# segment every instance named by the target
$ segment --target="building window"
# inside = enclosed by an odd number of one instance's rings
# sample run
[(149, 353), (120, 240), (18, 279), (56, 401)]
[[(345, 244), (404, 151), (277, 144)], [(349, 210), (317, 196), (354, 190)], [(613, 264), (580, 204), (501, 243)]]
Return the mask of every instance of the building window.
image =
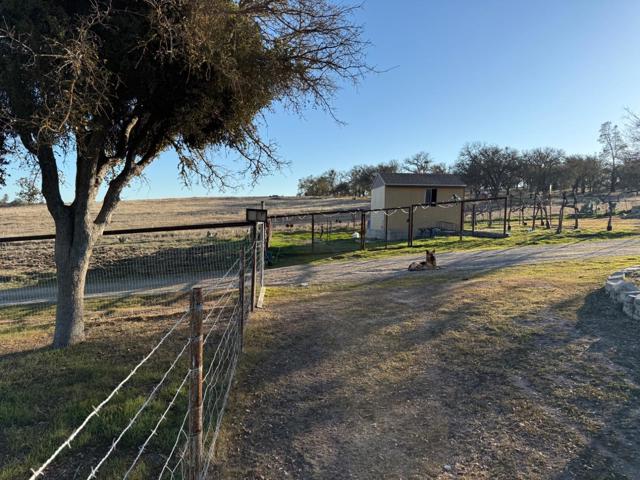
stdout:
[(438, 189), (434, 188), (428, 188), (426, 189), (425, 202), (426, 204), (435, 205), (437, 202), (437, 197)]

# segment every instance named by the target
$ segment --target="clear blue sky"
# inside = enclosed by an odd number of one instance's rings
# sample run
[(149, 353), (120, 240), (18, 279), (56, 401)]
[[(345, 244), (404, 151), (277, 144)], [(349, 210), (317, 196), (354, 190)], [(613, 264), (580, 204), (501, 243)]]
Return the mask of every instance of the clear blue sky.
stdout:
[[(356, 88), (346, 84), (333, 100), (338, 117), (348, 124), (340, 125), (322, 111), (310, 110), (301, 118), (278, 108), (267, 115), (268, 127), (264, 134), (279, 144), (280, 156), (291, 162), (291, 168), (261, 180), (257, 187), (228, 191), (210, 191), (210, 195), (241, 195), (296, 194), (298, 178), (331, 168), (346, 169), (357, 164), (401, 159), (423, 149), (431, 153), (438, 162), (453, 163), (464, 142), (481, 141), (524, 149), (539, 146), (555, 146), (578, 154), (598, 151), (597, 137), (600, 124), (608, 119), (622, 124), (625, 107), (640, 111), (640, 64), (637, 57), (640, 44), (640, 1), (628, 0), (366, 0), (356, 20), (363, 25), (365, 37), (373, 43), (368, 52), (369, 63), (388, 72), (369, 76)], [(136, 183), (125, 192), (124, 198), (147, 198), (206, 195), (204, 188), (184, 189), (176, 179), (176, 160), (173, 154), (165, 154), (148, 169), (147, 183)]]

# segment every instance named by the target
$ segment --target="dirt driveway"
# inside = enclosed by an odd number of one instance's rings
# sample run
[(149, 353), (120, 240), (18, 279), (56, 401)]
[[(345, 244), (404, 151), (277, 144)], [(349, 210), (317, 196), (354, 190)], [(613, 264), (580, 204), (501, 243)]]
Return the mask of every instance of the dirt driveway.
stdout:
[[(442, 255), (443, 270), (409, 274), (396, 268), (407, 261), (399, 258), (367, 263), (366, 273), (354, 273), (340, 264), (287, 269), (291, 275), (279, 277), (284, 285), (288, 277), (294, 286), (269, 288), (266, 308), (254, 316), (248, 330), (246, 348), (219, 445), (216, 478), (237, 479), (640, 479), (640, 332), (637, 326), (610, 305), (600, 286), (610, 270), (637, 260), (637, 242), (616, 242), (614, 249), (627, 257), (596, 259), (604, 250), (595, 245), (537, 250), (533, 258), (530, 250)], [(534, 260), (548, 257), (590, 259), (586, 261), (548, 263)], [(500, 269), (506, 256), (528, 265)], [(352, 281), (337, 282), (334, 272)]]

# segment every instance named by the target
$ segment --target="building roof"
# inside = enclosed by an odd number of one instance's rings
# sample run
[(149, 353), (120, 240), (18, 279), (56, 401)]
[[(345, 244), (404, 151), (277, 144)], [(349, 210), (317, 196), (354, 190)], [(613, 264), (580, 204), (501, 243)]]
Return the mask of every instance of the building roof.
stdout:
[(374, 179), (372, 186), (374, 188), (384, 185), (388, 186), (411, 187), (466, 187), (466, 185), (458, 176), (451, 174), (426, 174), (404, 173), (385, 173), (378, 173)]

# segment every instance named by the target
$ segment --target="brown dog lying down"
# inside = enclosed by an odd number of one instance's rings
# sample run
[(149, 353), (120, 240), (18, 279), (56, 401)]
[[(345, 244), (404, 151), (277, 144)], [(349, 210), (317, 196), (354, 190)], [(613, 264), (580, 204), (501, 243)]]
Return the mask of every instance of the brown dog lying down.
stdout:
[(426, 250), (426, 260), (419, 262), (413, 262), (409, 265), (408, 270), (413, 271), (432, 270), (438, 268), (436, 263), (435, 250), (432, 251)]

